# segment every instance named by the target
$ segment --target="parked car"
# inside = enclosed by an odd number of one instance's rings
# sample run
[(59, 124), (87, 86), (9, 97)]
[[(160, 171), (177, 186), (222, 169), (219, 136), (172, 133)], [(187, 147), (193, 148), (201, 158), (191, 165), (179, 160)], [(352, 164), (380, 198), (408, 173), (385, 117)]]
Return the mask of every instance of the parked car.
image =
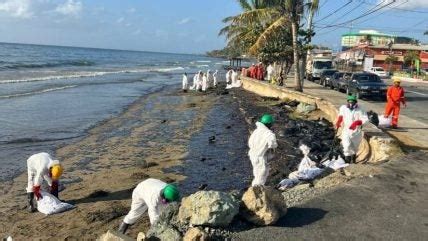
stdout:
[(348, 85), (346, 91), (347, 95), (352, 94), (356, 95), (356, 97), (360, 99), (364, 96), (378, 97), (383, 99), (387, 99), (386, 98), (387, 85), (382, 81), (378, 75), (371, 73), (366, 72), (362, 73), (354, 73), (351, 77), (349, 82), (348, 80)]
[(321, 73), (320, 78), (320, 82), (319, 84), (323, 85), (325, 87), (330, 86), (330, 80), (334, 74), (334, 73), (339, 72), (336, 70), (325, 70)]
[(389, 73), (385, 71), (382, 67), (372, 67), (368, 72), (375, 74), (382, 78), (386, 78), (389, 77)]
[(332, 77), (330, 80), (330, 87), (339, 91), (345, 91), (347, 87), (348, 83), (348, 81), (350, 78), (352, 74), (351, 72), (336, 72)]

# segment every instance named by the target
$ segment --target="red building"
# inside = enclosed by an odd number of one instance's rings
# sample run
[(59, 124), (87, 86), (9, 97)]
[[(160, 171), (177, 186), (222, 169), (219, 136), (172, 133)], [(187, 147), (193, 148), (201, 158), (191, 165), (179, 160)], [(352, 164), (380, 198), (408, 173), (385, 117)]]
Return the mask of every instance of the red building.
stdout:
[(390, 64), (385, 61), (390, 55), (397, 57), (397, 61), (393, 62), (391, 66), (391, 70), (400, 70), (405, 67), (404, 62), (404, 57), (408, 52), (412, 51), (416, 52), (419, 56), (420, 60), (420, 68), (424, 69), (428, 69), (428, 45), (421, 45), (399, 44), (393, 44), (391, 47), (383, 45), (379, 46), (367, 45), (361, 45), (340, 53), (339, 58), (343, 60), (347, 60), (356, 63), (356, 65), (364, 65), (364, 60), (367, 58), (373, 59), (373, 67), (381, 67), (388, 71)]

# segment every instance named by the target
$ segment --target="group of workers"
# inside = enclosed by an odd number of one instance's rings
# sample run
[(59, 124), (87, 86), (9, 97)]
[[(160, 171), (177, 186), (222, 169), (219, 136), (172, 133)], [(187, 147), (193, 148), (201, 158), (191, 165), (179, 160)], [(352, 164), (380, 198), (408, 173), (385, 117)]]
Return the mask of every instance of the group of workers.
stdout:
[(243, 69), (243, 75), (247, 77), (253, 78), (259, 80), (264, 80), (265, 72), (265, 71), (264, 67), (262, 63), (258, 63), (256, 66), (256, 64), (252, 64), (248, 69)]
[[(121, 233), (125, 233), (129, 226), (134, 224), (147, 210), (151, 225), (156, 222), (164, 206), (170, 202), (178, 201), (180, 195), (179, 190), (175, 185), (166, 183), (160, 180), (150, 178), (143, 181), (133, 190), (132, 197), (131, 209), (118, 228)], [(252, 165), (254, 178), (251, 185), (254, 186), (265, 185), (269, 172), (268, 162), (273, 156), (274, 150), (278, 146), (275, 133), (271, 130), (274, 123), (274, 117), (269, 114), (264, 114), (256, 123), (256, 128), (249, 138), (248, 142), (249, 150), (248, 154)], [(38, 200), (42, 198), (41, 189), (43, 178), (47, 183), (51, 194), (58, 198), (59, 179), (64, 170), (59, 161), (54, 159), (47, 153), (39, 153), (31, 156), (27, 161), (28, 175), (27, 195), (28, 197), (28, 208), (30, 212), (37, 211), (33, 200)], [(347, 103), (339, 108), (339, 114), (335, 123), (336, 129), (342, 128), (341, 137), (341, 142), (346, 163), (355, 163), (359, 146), (363, 137), (362, 126), (369, 121), (366, 113), (358, 104), (357, 98), (350, 94), (347, 98)], [(388, 102), (385, 112), (385, 118), (393, 113), (393, 125), (397, 125), (400, 108), (401, 103), (405, 105), (404, 92), (399, 80), (394, 80), (394, 86), (389, 87), (387, 92), (388, 98)], [(198, 79), (202, 75), (210, 76), (209, 70), (205, 75), (199, 72), (195, 75), (194, 81), (194, 85), (199, 86)], [(183, 75), (183, 90), (187, 85), (187, 74)], [(217, 71), (213, 75), (213, 85), (216, 86), (216, 81)], [(228, 76), (232, 78), (235, 71), (231, 71)]]
[(183, 73), (182, 84), (182, 90), (185, 92), (190, 89), (190, 90), (194, 90), (206, 92), (209, 88), (214, 87), (216, 87), (218, 83), (218, 70), (216, 70), (212, 75), (210, 70), (209, 70), (205, 73), (201, 71), (200, 71), (196, 73), (195, 74), (193, 78), (193, 82), (192, 86), (189, 85), (189, 81), (187, 73)]

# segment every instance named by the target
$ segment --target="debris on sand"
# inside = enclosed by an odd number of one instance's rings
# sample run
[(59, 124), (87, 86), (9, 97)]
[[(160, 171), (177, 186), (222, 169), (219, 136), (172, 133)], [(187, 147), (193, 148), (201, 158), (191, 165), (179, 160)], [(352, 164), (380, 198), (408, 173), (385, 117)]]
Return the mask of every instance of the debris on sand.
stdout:
[(109, 194), (109, 192), (102, 190), (97, 190), (93, 192), (86, 197), (88, 198), (92, 198), (107, 197)]
[(129, 207), (124, 206), (118, 202), (113, 202), (109, 209), (95, 210), (97, 211), (90, 212), (85, 215), (84, 219), (88, 225), (89, 224), (95, 222), (100, 222), (107, 223), (119, 217), (123, 216), (127, 214), (129, 210)]

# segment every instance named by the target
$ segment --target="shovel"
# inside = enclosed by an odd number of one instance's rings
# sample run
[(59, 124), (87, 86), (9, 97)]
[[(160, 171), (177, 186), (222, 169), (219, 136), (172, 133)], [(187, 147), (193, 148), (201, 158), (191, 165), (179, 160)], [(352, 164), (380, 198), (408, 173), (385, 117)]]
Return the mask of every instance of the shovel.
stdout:
[[(335, 153), (335, 151), (334, 151), (337, 145), (337, 141), (338, 139), (337, 134), (337, 130), (336, 128), (334, 135), (334, 137), (332, 145), (330, 149), (327, 153), (322, 159), (320, 163), (320, 165), (321, 165), (328, 160), (331, 160), (333, 157)], [(334, 158), (337, 158), (337, 154), (336, 157)]]

